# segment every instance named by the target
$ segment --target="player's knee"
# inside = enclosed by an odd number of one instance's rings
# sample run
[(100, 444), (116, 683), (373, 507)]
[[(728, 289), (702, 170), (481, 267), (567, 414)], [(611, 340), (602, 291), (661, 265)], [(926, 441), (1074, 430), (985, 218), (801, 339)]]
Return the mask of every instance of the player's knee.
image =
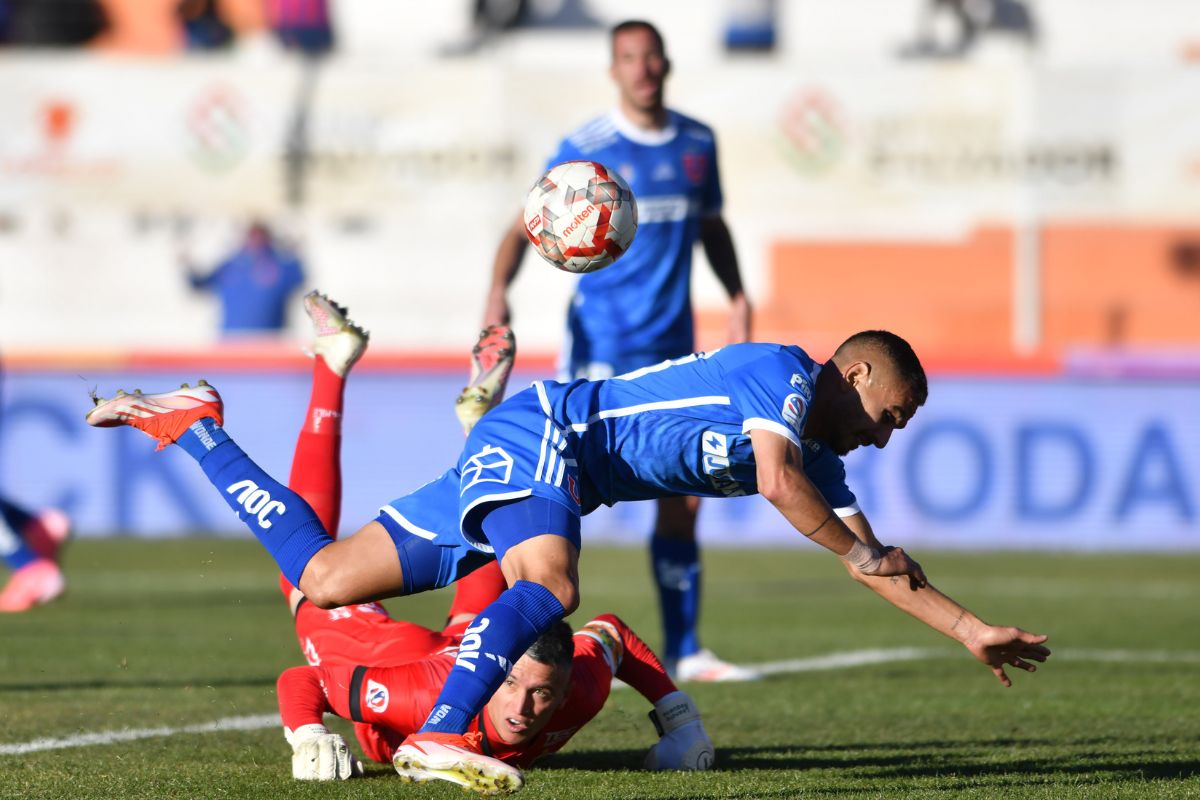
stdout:
[(564, 609), (564, 616), (569, 616), (577, 609), (580, 601), (580, 595), (577, 585), (568, 578), (563, 578), (543, 583), (543, 584), (557, 599)]
[(352, 604), (359, 601), (355, 594), (354, 582), (342, 571), (315, 558), (305, 568), (298, 586), (308, 600), (319, 608), (326, 609)]

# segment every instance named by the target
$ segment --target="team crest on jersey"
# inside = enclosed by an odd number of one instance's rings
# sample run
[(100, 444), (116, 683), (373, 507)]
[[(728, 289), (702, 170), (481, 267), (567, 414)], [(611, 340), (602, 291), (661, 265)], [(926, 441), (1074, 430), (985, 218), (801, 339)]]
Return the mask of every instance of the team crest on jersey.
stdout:
[(479, 482), (488, 482), (509, 483), (513, 466), (513, 459), (501, 448), (486, 444), (480, 451), (474, 454), (467, 459), (462, 470), (462, 492)]
[(387, 687), (373, 680), (368, 679), (366, 688), (365, 705), (376, 713), (383, 713), (387, 709), (389, 702), (389, 693)]
[(785, 422), (798, 434), (802, 432), (802, 423), (806, 408), (805, 402), (801, 395), (796, 393), (791, 393), (785, 398), (782, 409), (782, 416)]
[(685, 173), (690, 181), (695, 185), (703, 183), (707, 173), (707, 156), (702, 153), (685, 153), (682, 158)]

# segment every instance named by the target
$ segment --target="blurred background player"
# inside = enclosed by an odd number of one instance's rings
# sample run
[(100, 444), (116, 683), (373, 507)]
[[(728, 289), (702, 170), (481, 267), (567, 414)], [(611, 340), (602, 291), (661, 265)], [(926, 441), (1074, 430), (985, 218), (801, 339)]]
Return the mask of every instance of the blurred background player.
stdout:
[(0, 595), (0, 612), (19, 612), (56, 599), (65, 592), (65, 581), (59, 562), (60, 550), (69, 535), (69, 519), (61, 510), (50, 508), (34, 514), (6, 499), (0, 497), (0, 556), (12, 572)]
[[(708, 261), (730, 298), (729, 342), (735, 343), (749, 340), (751, 309), (743, 288), (731, 235), (722, 215), (722, 197), (714, 134), (708, 126), (665, 107), (664, 85), (671, 67), (660, 32), (650, 23), (633, 19), (612, 27), (610, 74), (619, 91), (617, 108), (587, 123), (563, 140), (549, 165), (571, 160), (594, 160), (616, 169), (630, 185), (638, 201), (639, 229), (632, 246), (614, 266), (581, 277), (568, 311), (566, 340), (560, 363), (560, 378), (604, 379), (695, 351), (690, 289), (693, 248), (700, 241)], [(725, 681), (757, 679), (755, 671), (722, 661), (700, 644), (701, 563), (695, 534), (699, 499), (694, 497), (659, 498), (650, 549), (652, 572), (657, 586), (664, 633), (663, 655), (669, 671), (679, 680)], [(500, 241), (484, 316), (484, 325), (509, 322), (507, 291), (517, 272), (527, 244), (520, 216)]]
[(0, 497), (0, 556), (11, 573), (0, 594), (0, 612), (20, 612), (58, 598), (65, 590), (65, 579), (59, 563), (60, 550), (70, 534), (70, 521), (66, 514), (54, 507), (35, 512), (24, 508), (4, 497)]
[[(354, 721), (356, 734), (367, 758), (388, 764), (405, 736), (417, 730), (431, 711), (469, 622), (507, 587), (497, 564), (492, 562), (458, 583), (445, 628), (440, 632), (412, 623), (392, 619), (380, 604), (371, 603), (326, 610), (316, 608), (281, 577), (281, 584), (293, 613), (300, 646), (310, 666), (289, 669), (278, 678), (278, 697), (286, 735), (293, 748), (293, 775), (300, 779), (345, 779), (362, 771), (339, 735), (329, 733), (321, 721), (327, 711)], [(647, 756), (647, 768), (705, 769), (712, 765), (713, 750), (693, 701), (673, 685), (651, 650), (617, 616), (603, 615), (588, 622), (574, 637), (565, 621), (543, 634), (513, 666), (510, 674), (473, 725), (485, 752), (517, 767), (527, 767), (541, 756), (558, 750), (603, 708), (614, 677), (620, 678), (656, 705), (652, 716), (663, 737)], [(296, 447), (289, 485), (307, 500), (332, 536), (339, 528), (341, 484), (340, 447), (345, 379), (367, 346), (368, 334), (346, 318), (346, 310), (315, 291), (304, 298), (305, 309), (313, 323), (314, 370), (310, 403)], [(456, 408), (467, 431), (503, 395), (516, 344), (507, 329), (484, 329), (472, 354), (471, 381)]]
[(254, 220), (247, 226), (242, 243), (207, 273), (199, 271), (187, 253), (180, 253), (180, 259), (187, 272), (189, 283), (194, 290), (213, 292), (218, 298), (222, 309), (221, 334), (227, 336), (274, 334), (284, 331), (287, 324), (287, 310), (293, 295), (304, 282), (304, 268), (298, 254), (276, 237), (264, 220)]

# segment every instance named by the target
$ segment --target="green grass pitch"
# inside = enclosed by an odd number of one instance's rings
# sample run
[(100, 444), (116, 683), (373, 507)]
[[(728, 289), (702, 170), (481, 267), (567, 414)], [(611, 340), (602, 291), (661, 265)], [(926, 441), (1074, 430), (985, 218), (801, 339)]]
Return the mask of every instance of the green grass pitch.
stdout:
[[(801, 551), (706, 551), (704, 641), (720, 653), (756, 664), (870, 649), (921, 648), (917, 659), (776, 674), (756, 684), (691, 686), (719, 752), (716, 772), (695, 774), (643, 773), (636, 768), (654, 737), (642, 699), (630, 691), (616, 691), (605, 711), (562, 752), (529, 773), (525, 798), (923, 798), (1200, 798), (1200, 555), (918, 554), (935, 584), (988, 620), (1050, 633), (1055, 655), (1036, 675), (1016, 674), (1008, 691), (959, 647), (893, 609), (848, 579), (834, 557), (808, 549)], [(79, 541), (67, 553), (69, 596), (33, 613), (0, 617), (0, 798), (463, 798), (453, 785), (402, 785), (386, 765), (368, 765), (368, 778), (339, 785), (297, 783), (290, 778), (290, 751), (278, 726), (203, 732), (177, 731), (218, 720), (275, 714), (274, 681), (280, 669), (302, 662), (268, 557), (253, 542), (204, 539), (144, 542), (125, 540)], [(601, 611), (616, 611), (656, 646), (660, 637), (644, 551), (593, 548), (584, 554), (582, 619)], [(438, 593), (387, 602), (395, 615), (437, 625), (450, 598)], [(87, 735), (156, 727), (177, 733), (114, 743), (88, 743)], [(22, 750), (31, 741), (68, 739), (70, 748)]]

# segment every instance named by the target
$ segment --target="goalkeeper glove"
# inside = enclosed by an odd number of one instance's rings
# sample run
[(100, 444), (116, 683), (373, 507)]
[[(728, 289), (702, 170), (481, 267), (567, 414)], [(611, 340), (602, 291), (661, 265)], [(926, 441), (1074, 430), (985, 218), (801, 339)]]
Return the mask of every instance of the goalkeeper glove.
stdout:
[(685, 692), (677, 691), (662, 697), (648, 715), (662, 738), (647, 753), (643, 767), (650, 770), (706, 770), (712, 768), (715, 758), (715, 750), (693, 701)]
[(350, 751), (346, 742), (340, 734), (330, 733), (322, 724), (311, 724), (298, 727), (295, 731), (284, 728), (285, 737), (293, 749), (292, 772), (294, 779), (322, 781), (343, 780), (363, 775), (363, 766)]

